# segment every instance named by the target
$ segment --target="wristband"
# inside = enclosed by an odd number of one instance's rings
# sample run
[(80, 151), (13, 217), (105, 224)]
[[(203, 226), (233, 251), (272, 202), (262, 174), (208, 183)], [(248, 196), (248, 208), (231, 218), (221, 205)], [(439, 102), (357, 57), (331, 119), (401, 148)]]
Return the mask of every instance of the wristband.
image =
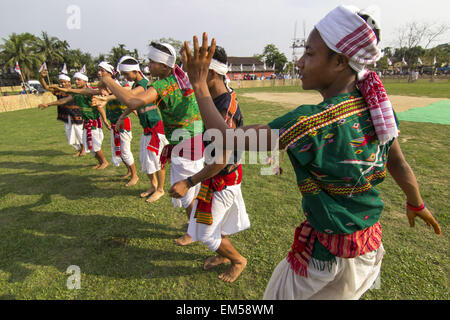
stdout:
[(192, 177), (188, 177), (187, 180), (190, 186), (190, 187), (194, 187), (195, 185), (193, 181), (192, 182)]
[(411, 205), (407, 202), (406, 201), (406, 205), (408, 209), (416, 212), (422, 211), (426, 207), (424, 202), (421, 206), (418, 207), (415, 207)]

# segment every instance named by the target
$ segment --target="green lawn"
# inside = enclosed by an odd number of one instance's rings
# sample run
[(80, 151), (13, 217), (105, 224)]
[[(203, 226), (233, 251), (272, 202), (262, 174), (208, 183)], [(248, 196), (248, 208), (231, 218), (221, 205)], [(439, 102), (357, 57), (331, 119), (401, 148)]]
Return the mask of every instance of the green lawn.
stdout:
[[(290, 248), (295, 227), (305, 218), (300, 208), (300, 197), (291, 166), (287, 160), (283, 164), (284, 173), (281, 177), (260, 175), (260, 165), (245, 165), (242, 189), (251, 222), (251, 228), (231, 238), (236, 247), (248, 260), (248, 265), (239, 279), (233, 284), (225, 284), (217, 278), (225, 270), (224, 266), (206, 272), (202, 270), (203, 261), (212, 253), (200, 242), (183, 248), (174, 245), (173, 239), (183, 234), (187, 226), (184, 212), (172, 207), (170, 198), (166, 195), (155, 204), (148, 204), (137, 196), (146, 188), (146, 178), (140, 173), (141, 181), (135, 187), (127, 188), (117, 178), (125, 171), (124, 167), (116, 168), (111, 166), (102, 172), (89, 169), (96, 162), (92, 157), (72, 158), (74, 150), (67, 145), (62, 122), (56, 122), (56, 110), (51, 108), (44, 111), (33, 109), (0, 114), (0, 127), (4, 129), (0, 152), (0, 298), (7, 299), (261, 299), (268, 281), (275, 267), (285, 256)], [(404, 212), (404, 198), (390, 176), (380, 187), (386, 207), (381, 219), (386, 253), (382, 266), (381, 287), (365, 294), (362, 299), (449, 299), (449, 239), (447, 235), (449, 187), (449, 126), (408, 122), (402, 122), (400, 141), (407, 159), (417, 175), (425, 201), (441, 224), (443, 235), (437, 236), (420, 221), (414, 229), (409, 228)], [(241, 97), (240, 101), (246, 123), (265, 123), (287, 111), (278, 105)], [(72, 264), (81, 268), (81, 290), (68, 290), (66, 284), (69, 275), (66, 271)], [(140, 129), (138, 121), (134, 118), (134, 139), (132, 143), (135, 158), (138, 159)], [(104, 152), (110, 158), (109, 135), (105, 129)], [(170, 187), (168, 171), (166, 182), (166, 190)]]
[[(388, 94), (396, 95), (419, 96), (424, 96), (436, 98), (445, 98), (450, 99), (450, 80), (436, 80), (435, 82), (431, 82), (428, 80), (419, 80), (413, 83), (408, 83), (407, 80), (387, 79), (382, 79), (384, 85)], [(303, 92), (302, 88), (297, 86), (287, 86), (283, 87), (265, 87), (247, 88), (236, 90), (240, 92), (244, 93), (249, 92)]]

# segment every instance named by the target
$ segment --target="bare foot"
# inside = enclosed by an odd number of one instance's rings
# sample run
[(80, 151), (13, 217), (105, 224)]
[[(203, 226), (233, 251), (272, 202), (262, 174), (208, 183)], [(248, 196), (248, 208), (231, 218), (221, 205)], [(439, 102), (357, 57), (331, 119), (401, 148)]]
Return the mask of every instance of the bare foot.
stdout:
[(150, 189), (140, 194), (141, 199), (142, 198), (145, 198), (151, 195), (155, 192), (156, 189), (153, 187), (150, 188)]
[(132, 177), (130, 181), (125, 185), (127, 187), (136, 185), (137, 181), (138, 183), (139, 177), (137, 176), (133, 177)]
[(229, 259), (220, 255), (215, 256), (209, 257), (205, 260), (204, 266), (204, 270), (208, 270), (217, 266), (224, 263), (229, 263), (230, 261)]
[(99, 170), (103, 170), (104, 169), (108, 166), (109, 166), (109, 163), (107, 162), (103, 162), (98, 168)]
[(190, 244), (191, 242), (192, 244), (192, 237), (187, 234), (186, 234), (181, 237), (177, 239), (174, 240), (177, 245), (181, 246), (185, 246)]
[(146, 201), (146, 202), (150, 202), (151, 203), (156, 201), (164, 195), (164, 191), (156, 190)]
[(131, 177), (131, 171), (128, 171), (127, 174), (123, 175), (125, 176), (120, 177), (120, 179), (126, 179), (130, 177)]
[(100, 165), (101, 164), (98, 164), (94, 166), (93, 165), (92, 169), (99, 169)]
[(79, 153), (80, 158), (82, 156), (86, 156), (86, 152), (84, 151), (83, 151)]
[(245, 258), (241, 259), (243, 260), (236, 263), (232, 263), (230, 267), (223, 273), (219, 275), (219, 277), (222, 281), (231, 283), (235, 281), (237, 279), (244, 269), (246, 267), (247, 261)]
[(79, 157), (80, 156), (80, 152), (75, 153), (77, 154), (72, 155), (72, 157)]

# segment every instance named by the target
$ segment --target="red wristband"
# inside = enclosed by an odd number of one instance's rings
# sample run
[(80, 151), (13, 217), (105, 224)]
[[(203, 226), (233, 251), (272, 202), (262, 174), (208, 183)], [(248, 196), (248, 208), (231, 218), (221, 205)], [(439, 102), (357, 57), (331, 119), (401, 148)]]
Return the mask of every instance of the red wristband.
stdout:
[(416, 212), (422, 211), (426, 206), (425, 207), (425, 203), (424, 203), (420, 206), (419, 207), (415, 207), (411, 205), (407, 202), (406, 205), (408, 209)]

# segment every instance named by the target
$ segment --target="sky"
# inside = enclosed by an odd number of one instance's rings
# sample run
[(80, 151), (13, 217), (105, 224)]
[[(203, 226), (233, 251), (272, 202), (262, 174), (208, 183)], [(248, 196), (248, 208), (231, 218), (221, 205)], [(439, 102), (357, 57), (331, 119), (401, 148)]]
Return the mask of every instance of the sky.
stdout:
[[(163, 0), (47, 0), (43, 1), (25, 0), (2, 2), (0, 14), (0, 39), (6, 38), (12, 33), (29, 32), (38, 36), (42, 31), (46, 31), (52, 36), (68, 41), (72, 49), (80, 49), (96, 56), (100, 53), (108, 53), (112, 47), (122, 43), (130, 50), (137, 48), (141, 57), (145, 57), (148, 52), (148, 45), (151, 40), (170, 37), (179, 40), (192, 40), (193, 35), (201, 36), (203, 31), (216, 38), (217, 44), (225, 48), (229, 56), (251, 56), (261, 53), (267, 44), (274, 43), (289, 59), (293, 59), (291, 46), (296, 22), (297, 24), (297, 37), (307, 36), (315, 24), (331, 10), (341, 4), (351, 4), (361, 8), (376, 4), (381, 9), (382, 47), (396, 46), (399, 28), (412, 21), (450, 24), (450, 0), (351, 0), (347, 1), (331, 0)], [(446, 33), (437, 44), (450, 42), (450, 32)]]

